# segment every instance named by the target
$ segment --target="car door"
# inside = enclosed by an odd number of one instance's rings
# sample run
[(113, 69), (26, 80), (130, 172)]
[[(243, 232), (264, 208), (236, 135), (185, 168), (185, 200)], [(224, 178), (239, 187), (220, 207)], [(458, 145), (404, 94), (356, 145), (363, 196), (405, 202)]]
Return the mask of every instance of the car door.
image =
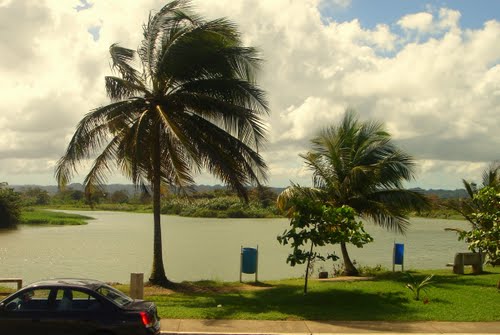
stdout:
[(0, 312), (0, 334), (30, 335), (34, 334), (49, 335), (47, 327), (48, 326), (47, 319), (49, 315), (51, 290), (44, 288), (34, 288), (21, 291), (5, 302)]
[(107, 322), (110, 322), (106, 318), (106, 306), (91, 292), (78, 288), (65, 288), (57, 288), (57, 291), (54, 306), (51, 312), (49, 330), (51, 335), (65, 335), (69, 334), (76, 335), (84, 335), (91, 334), (97, 331), (107, 329)]

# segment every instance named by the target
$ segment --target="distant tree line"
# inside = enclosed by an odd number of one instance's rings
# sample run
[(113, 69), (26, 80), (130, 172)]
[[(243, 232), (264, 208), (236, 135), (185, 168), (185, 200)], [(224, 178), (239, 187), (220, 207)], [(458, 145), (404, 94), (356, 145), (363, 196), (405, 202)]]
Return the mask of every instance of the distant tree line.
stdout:
[[(120, 189), (109, 192), (94, 192), (89, 196), (82, 190), (69, 187), (54, 194), (39, 186), (16, 187), (17, 191), (6, 183), (0, 183), (0, 227), (11, 227), (19, 223), (22, 210), (34, 207), (59, 208), (67, 209), (78, 208), (91, 208), (103, 210), (146, 211), (152, 211), (152, 195), (146, 190), (138, 190), (132, 193), (126, 189)], [(177, 215), (195, 217), (241, 218), (248, 217), (275, 217), (281, 215), (275, 205), (277, 193), (269, 187), (260, 186), (248, 189), (248, 202), (244, 202), (236, 193), (227, 188), (203, 188), (199, 191), (193, 190), (182, 193), (172, 188), (164, 187), (161, 193), (161, 214)]]
[[(104, 210), (149, 211), (152, 205), (152, 198), (150, 193), (139, 190), (131, 191), (129, 185), (114, 185), (103, 192), (94, 192), (90, 197), (86, 197), (85, 192), (78, 185), (54, 192), (44, 186), (11, 186), (4, 182), (0, 186), (0, 210), (1, 226), (5, 227), (17, 224), (21, 209), (35, 206), (59, 208), (86, 208), (91, 207)], [(161, 194), (161, 213), (165, 214), (192, 217), (215, 217), (222, 218), (269, 217), (286, 216), (283, 212), (276, 207), (276, 197), (283, 189), (262, 186), (248, 189), (249, 200), (247, 204), (233, 191), (221, 186), (213, 187), (203, 186), (192, 188), (183, 194), (173, 188), (163, 187)], [(456, 209), (465, 197), (456, 195), (468, 194), (463, 190), (435, 193), (431, 190), (420, 190), (428, 198), (431, 209), (410, 214), (414, 216), (441, 218), (460, 218), (461, 214)], [(458, 197), (450, 198), (451, 193)]]

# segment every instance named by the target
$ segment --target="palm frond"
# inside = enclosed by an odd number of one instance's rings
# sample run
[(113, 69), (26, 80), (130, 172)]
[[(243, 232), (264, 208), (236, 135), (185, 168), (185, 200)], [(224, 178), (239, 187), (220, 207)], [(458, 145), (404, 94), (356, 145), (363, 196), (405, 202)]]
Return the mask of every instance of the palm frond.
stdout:
[(292, 186), (287, 188), (278, 195), (276, 202), (277, 208), (282, 211), (286, 213), (287, 217), (291, 217), (294, 211), (293, 204), (295, 199), (305, 198), (310, 199), (317, 201), (324, 201), (324, 191), (320, 189), (316, 188), (306, 187), (301, 187), (300, 185), (292, 183)]
[(201, 19), (191, 11), (190, 1), (182, 0), (175, 0), (168, 3), (155, 14), (149, 16), (148, 22), (143, 27), (143, 34), (144, 38), (138, 51), (139, 56), (146, 71), (150, 79), (155, 80), (163, 73), (157, 69), (159, 61), (163, 56), (165, 45), (169, 44), (168, 40), (171, 39), (175, 40), (174, 36), (178, 34), (179, 30), (183, 27), (197, 25)]
[(165, 179), (168, 181), (169, 185), (175, 185), (183, 190), (193, 185), (194, 181), (191, 171), (196, 169), (196, 163), (192, 158), (175, 139), (167, 135), (166, 139), (162, 141), (162, 171), (166, 171)]
[(84, 187), (86, 195), (89, 196), (97, 190), (104, 192), (104, 188), (102, 187), (106, 184), (107, 178), (107, 174), (112, 171), (111, 165), (116, 159), (116, 150), (118, 145), (120, 141), (120, 137), (116, 135), (103, 150), (99, 156), (95, 159), (93, 165), (84, 180)]
[(189, 115), (183, 113), (182, 108), (179, 112), (175, 105), (170, 105), (163, 100), (163, 105), (157, 105), (155, 110), (157, 113), (158, 119), (163, 125), (163, 127), (176, 142), (182, 145), (187, 154), (191, 157), (196, 166), (200, 165), (198, 157), (199, 157), (195, 144), (196, 141), (193, 141), (190, 133), (196, 129), (188, 127), (185, 123), (189, 119)]
[(464, 179), (462, 179), (462, 182), (467, 193), (471, 199), (473, 198), (475, 193), (477, 192), (477, 188), (475, 184), (469, 182)]
[(488, 168), (483, 171), (482, 180), (483, 186), (490, 186), (495, 188), (500, 189), (500, 162), (496, 161), (496, 162), (491, 163)]
[(264, 91), (254, 84), (234, 77), (221, 77), (217, 78), (202, 78), (184, 82), (177, 87), (176, 91), (180, 94), (189, 94), (196, 95), (200, 97), (205, 97), (214, 98), (227, 103), (249, 109), (260, 115), (267, 115), (269, 110), (267, 99)]
[(212, 123), (194, 114), (188, 116), (183, 114), (182, 124), (192, 131), (185, 136), (196, 136), (192, 140), (196, 148), (196, 152), (202, 160), (202, 165), (217, 177), (237, 191), (239, 195), (246, 199), (246, 187), (250, 184), (259, 183), (260, 180), (266, 180), (266, 164), (260, 155), (251, 147), (237, 138), (228, 134), (225, 130), (218, 127)]
[(430, 204), (427, 198), (423, 194), (418, 192), (405, 189), (394, 189), (384, 189), (378, 190), (367, 195), (367, 199), (381, 203), (391, 208), (396, 208), (400, 211), (406, 212), (411, 211), (424, 211), (430, 209)]
[(152, 166), (150, 157), (151, 153), (152, 141), (151, 131), (150, 112), (150, 108), (144, 108), (141, 112), (136, 114), (135, 118), (130, 123), (127, 131), (122, 132), (123, 139), (122, 140), (118, 152), (118, 156), (119, 164), (124, 172), (130, 177), (134, 184), (138, 184), (142, 179), (151, 180), (151, 174)]
[(387, 210), (387, 208), (381, 206), (376, 212), (373, 212), (366, 210), (361, 214), (362, 217), (369, 220), (377, 225), (382, 227), (389, 231), (405, 235), (410, 225), (409, 219), (405, 216), (399, 216)]
[(262, 146), (265, 141), (266, 129), (259, 115), (259, 111), (235, 104), (220, 98), (201, 94), (177, 93), (170, 97), (174, 102), (183, 108), (188, 112), (194, 113), (221, 128), (246, 143), (252, 143), (257, 147)]
[(116, 69), (120, 74), (123, 79), (128, 82), (132, 83), (137, 86), (141, 86), (140, 73), (130, 64), (133, 62), (135, 55), (135, 51), (127, 48), (121, 47), (116, 43), (115, 43), (110, 46), (109, 51), (111, 56), (112, 64), (112, 69)]
[(132, 114), (144, 107), (144, 101), (140, 100), (128, 100), (114, 103), (97, 108), (86, 114), (77, 126), (75, 133), (70, 141), (66, 151), (56, 165), (55, 174), (59, 186), (63, 188), (71, 179), (76, 171), (78, 165), (81, 161), (89, 158), (109, 141), (109, 133), (113, 133), (123, 125), (127, 124)]
[(146, 88), (142, 85), (138, 85), (134, 82), (124, 79), (116, 77), (110, 76), (105, 76), (105, 85), (108, 97), (113, 101), (122, 101), (120, 100), (131, 98), (138, 95), (147, 96), (149, 93)]
[(255, 74), (259, 69), (261, 61), (256, 50), (248, 47), (242, 47), (239, 35), (234, 24), (224, 19), (218, 19), (202, 23), (189, 29), (185, 29), (177, 35), (174, 43), (165, 44), (160, 61), (157, 65), (157, 71), (167, 75), (178, 84), (201, 79), (216, 78), (238, 78), (245, 82), (254, 83)]

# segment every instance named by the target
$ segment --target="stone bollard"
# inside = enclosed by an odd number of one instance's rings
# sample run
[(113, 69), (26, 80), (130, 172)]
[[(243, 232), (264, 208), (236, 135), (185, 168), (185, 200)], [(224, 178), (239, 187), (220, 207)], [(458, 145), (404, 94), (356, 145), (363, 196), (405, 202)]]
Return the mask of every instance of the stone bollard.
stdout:
[(144, 274), (142, 273), (131, 273), (130, 286), (130, 297), (134, 299), (143, 299), (144, 297), (144, 282), (143, 284)]

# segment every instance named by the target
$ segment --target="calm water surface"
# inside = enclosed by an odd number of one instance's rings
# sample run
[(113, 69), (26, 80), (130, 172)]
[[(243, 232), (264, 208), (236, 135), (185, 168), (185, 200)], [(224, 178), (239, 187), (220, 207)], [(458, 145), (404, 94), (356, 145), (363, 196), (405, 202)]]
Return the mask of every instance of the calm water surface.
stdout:
[[(95, 217), (88, 225), (51, 227), (22, 226), (12, 231), (0, 231), (0, 277), (22, 277), (26, 283), (49, 277), (87, 277), (107, 281), (128, 282), (131, 272), (144, 272), (146, 277), (150, 274), (152, 255), (152, 214), (123, 213), (119, 212), (70, 212)], [(165, 265), (168, 278), (175, 281), (211, 279), (229, 281), (239, 281), (240, 246), (259, 247), (259, 279), (266, 280), (299, 277), (305, 272), (303, 266), (291, 267), (285, 263), (290, 248), (278, 244), (276, 237), (288, 227), (288, 219), (222, 219), (188, 218), (173, 216), (162, 216), (162, 223)], [(376, 240), (361, 249), (350, 246), (350, 256), (362, 265), (381, 265), (392, 269), (392, 249), (394, 241), (405, 244), (405, 268), (423, 269), (442, 268), (453, 259), (455, 252), (466, 251), (465, 243), (457, 241), (455, 233), (443, 231), (447, 227), (467, 228), (467, 222), (461, 221), (426, 219), (413, 218), (411, 228), (405, 237), (388, 232), (371, 224), (366, 224), (366, 229)], [(323, 265), (327, 271), (332, 269), (332, 262)], [(253, 275), (244, 275), (244, 280), (253, 280)], [(336, 252), (340, 256), (340, 248), (333, 247)]]

